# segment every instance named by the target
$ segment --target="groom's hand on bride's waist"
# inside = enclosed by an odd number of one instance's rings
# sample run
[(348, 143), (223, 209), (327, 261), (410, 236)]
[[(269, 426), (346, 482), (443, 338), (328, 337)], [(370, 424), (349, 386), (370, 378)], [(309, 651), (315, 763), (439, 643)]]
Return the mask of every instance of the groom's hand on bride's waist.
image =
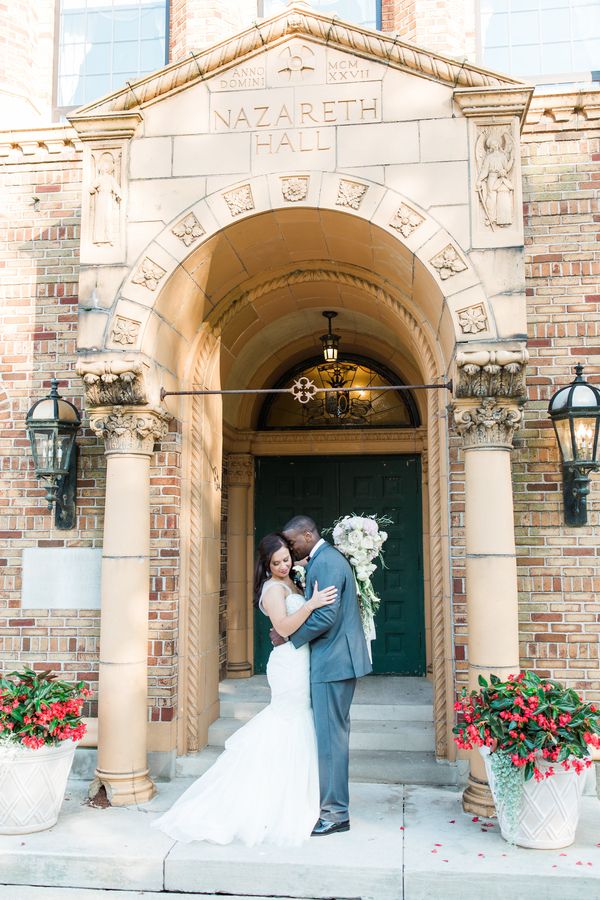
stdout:
[(283, 637), (272, 627), (269, 632), (269, 636), (272, 643), (273, 647), (279, 646), (287, 641), (288, 639)]

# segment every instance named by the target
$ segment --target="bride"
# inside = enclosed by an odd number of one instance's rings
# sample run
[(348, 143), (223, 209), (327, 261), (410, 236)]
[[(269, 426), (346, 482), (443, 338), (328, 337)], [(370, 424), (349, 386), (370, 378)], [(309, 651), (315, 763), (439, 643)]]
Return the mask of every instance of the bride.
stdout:
[[(320, 811), (317, 748), (310, 699), (310, 653), (308, 643), (296, 650), (290, 641), (272, 649), (267, 666), (267, 677), (271, 692), (271, 703), (225, 742), (225, 751), (208, 771), (188, 788), (170, 809), (151, 824), (178, 841), (206, 840), (226, 845), (237, 838), (250, 847), (263, 842), (286, 846), (296, 846), (310, 836)], [(320, 591), (317, 584), (310, 599), (306, 601), (289, 576), (293, 564), (289, 543), (281, 534), (268, 534), (260, 542), (254, 582), (255, 603), (282, 637), (288, 637), (304, 623), (313, 611), (334, 602), (338, 591), (333, 586)]]

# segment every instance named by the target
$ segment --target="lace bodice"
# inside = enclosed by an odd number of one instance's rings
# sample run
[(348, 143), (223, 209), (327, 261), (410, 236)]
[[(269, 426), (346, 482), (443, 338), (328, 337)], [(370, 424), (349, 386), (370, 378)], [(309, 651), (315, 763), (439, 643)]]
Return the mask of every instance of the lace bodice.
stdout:
[[(302, 595), (297, 593), (285, 583), (278, 582), (287, 592), (285, 599), (286, 607), (286, 611), (289, 616), (302, 607), (306, 599)], [(266, 593), (273, 585), (277, 583), (270, 579), (263, 585), (259, 602), (259, 608), (268, 618), (268, 614), (263, 607), (263, 599)]]

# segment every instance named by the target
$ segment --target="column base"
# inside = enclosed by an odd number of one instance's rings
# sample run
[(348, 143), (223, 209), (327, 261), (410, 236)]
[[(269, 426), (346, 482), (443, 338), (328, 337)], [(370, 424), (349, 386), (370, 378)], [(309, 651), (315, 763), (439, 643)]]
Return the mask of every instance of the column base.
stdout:
[(111, 806), (118, 806), (137, 805), (150, 801), (157, 791), (147, 769), (136, 772), (123, 774), (104, 772), (97, 768), (95, 776), (88, 790), (88, 795), (90, 799), (94, 798), (102, 786), (105, 788), (108, 801)]
[(468, 813), (473, 813), (487, 818), (496, 816), (496, 811), (494, 801), (488, 784), (476, 778), (471, 774), (469, 776), (467, 786), (463, 794), (463, 810)]
[(249, 662), (234, 662), (232, 663), (227, 663), (226, 672), (227, 677), (236, 678), (246, 678), (252, 676), (252, 667)]

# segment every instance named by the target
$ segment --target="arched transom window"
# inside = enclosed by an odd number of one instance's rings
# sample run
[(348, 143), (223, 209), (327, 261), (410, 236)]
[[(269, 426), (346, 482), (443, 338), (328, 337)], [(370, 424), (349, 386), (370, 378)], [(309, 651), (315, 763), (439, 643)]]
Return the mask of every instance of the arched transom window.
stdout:
[(336, 388), (328, 393), (319, 393), (306, 404), (301, 404), (290, 394), (269, 395), (261, 410), (258, 425), (259, 430), (318, 428), (414, 428), (420, 424), (418, 409), (410, 392), (393, 390), (377, 391), (376, 386), (401, 385), (403, 381), (386, 367), (364, 357), (344, 355), (344, 360), (324, 365), (322, 358), (310, 359), (286, 373), (274, 387), (289, 389), (298, 378), (307, 377), (319, 388)]

